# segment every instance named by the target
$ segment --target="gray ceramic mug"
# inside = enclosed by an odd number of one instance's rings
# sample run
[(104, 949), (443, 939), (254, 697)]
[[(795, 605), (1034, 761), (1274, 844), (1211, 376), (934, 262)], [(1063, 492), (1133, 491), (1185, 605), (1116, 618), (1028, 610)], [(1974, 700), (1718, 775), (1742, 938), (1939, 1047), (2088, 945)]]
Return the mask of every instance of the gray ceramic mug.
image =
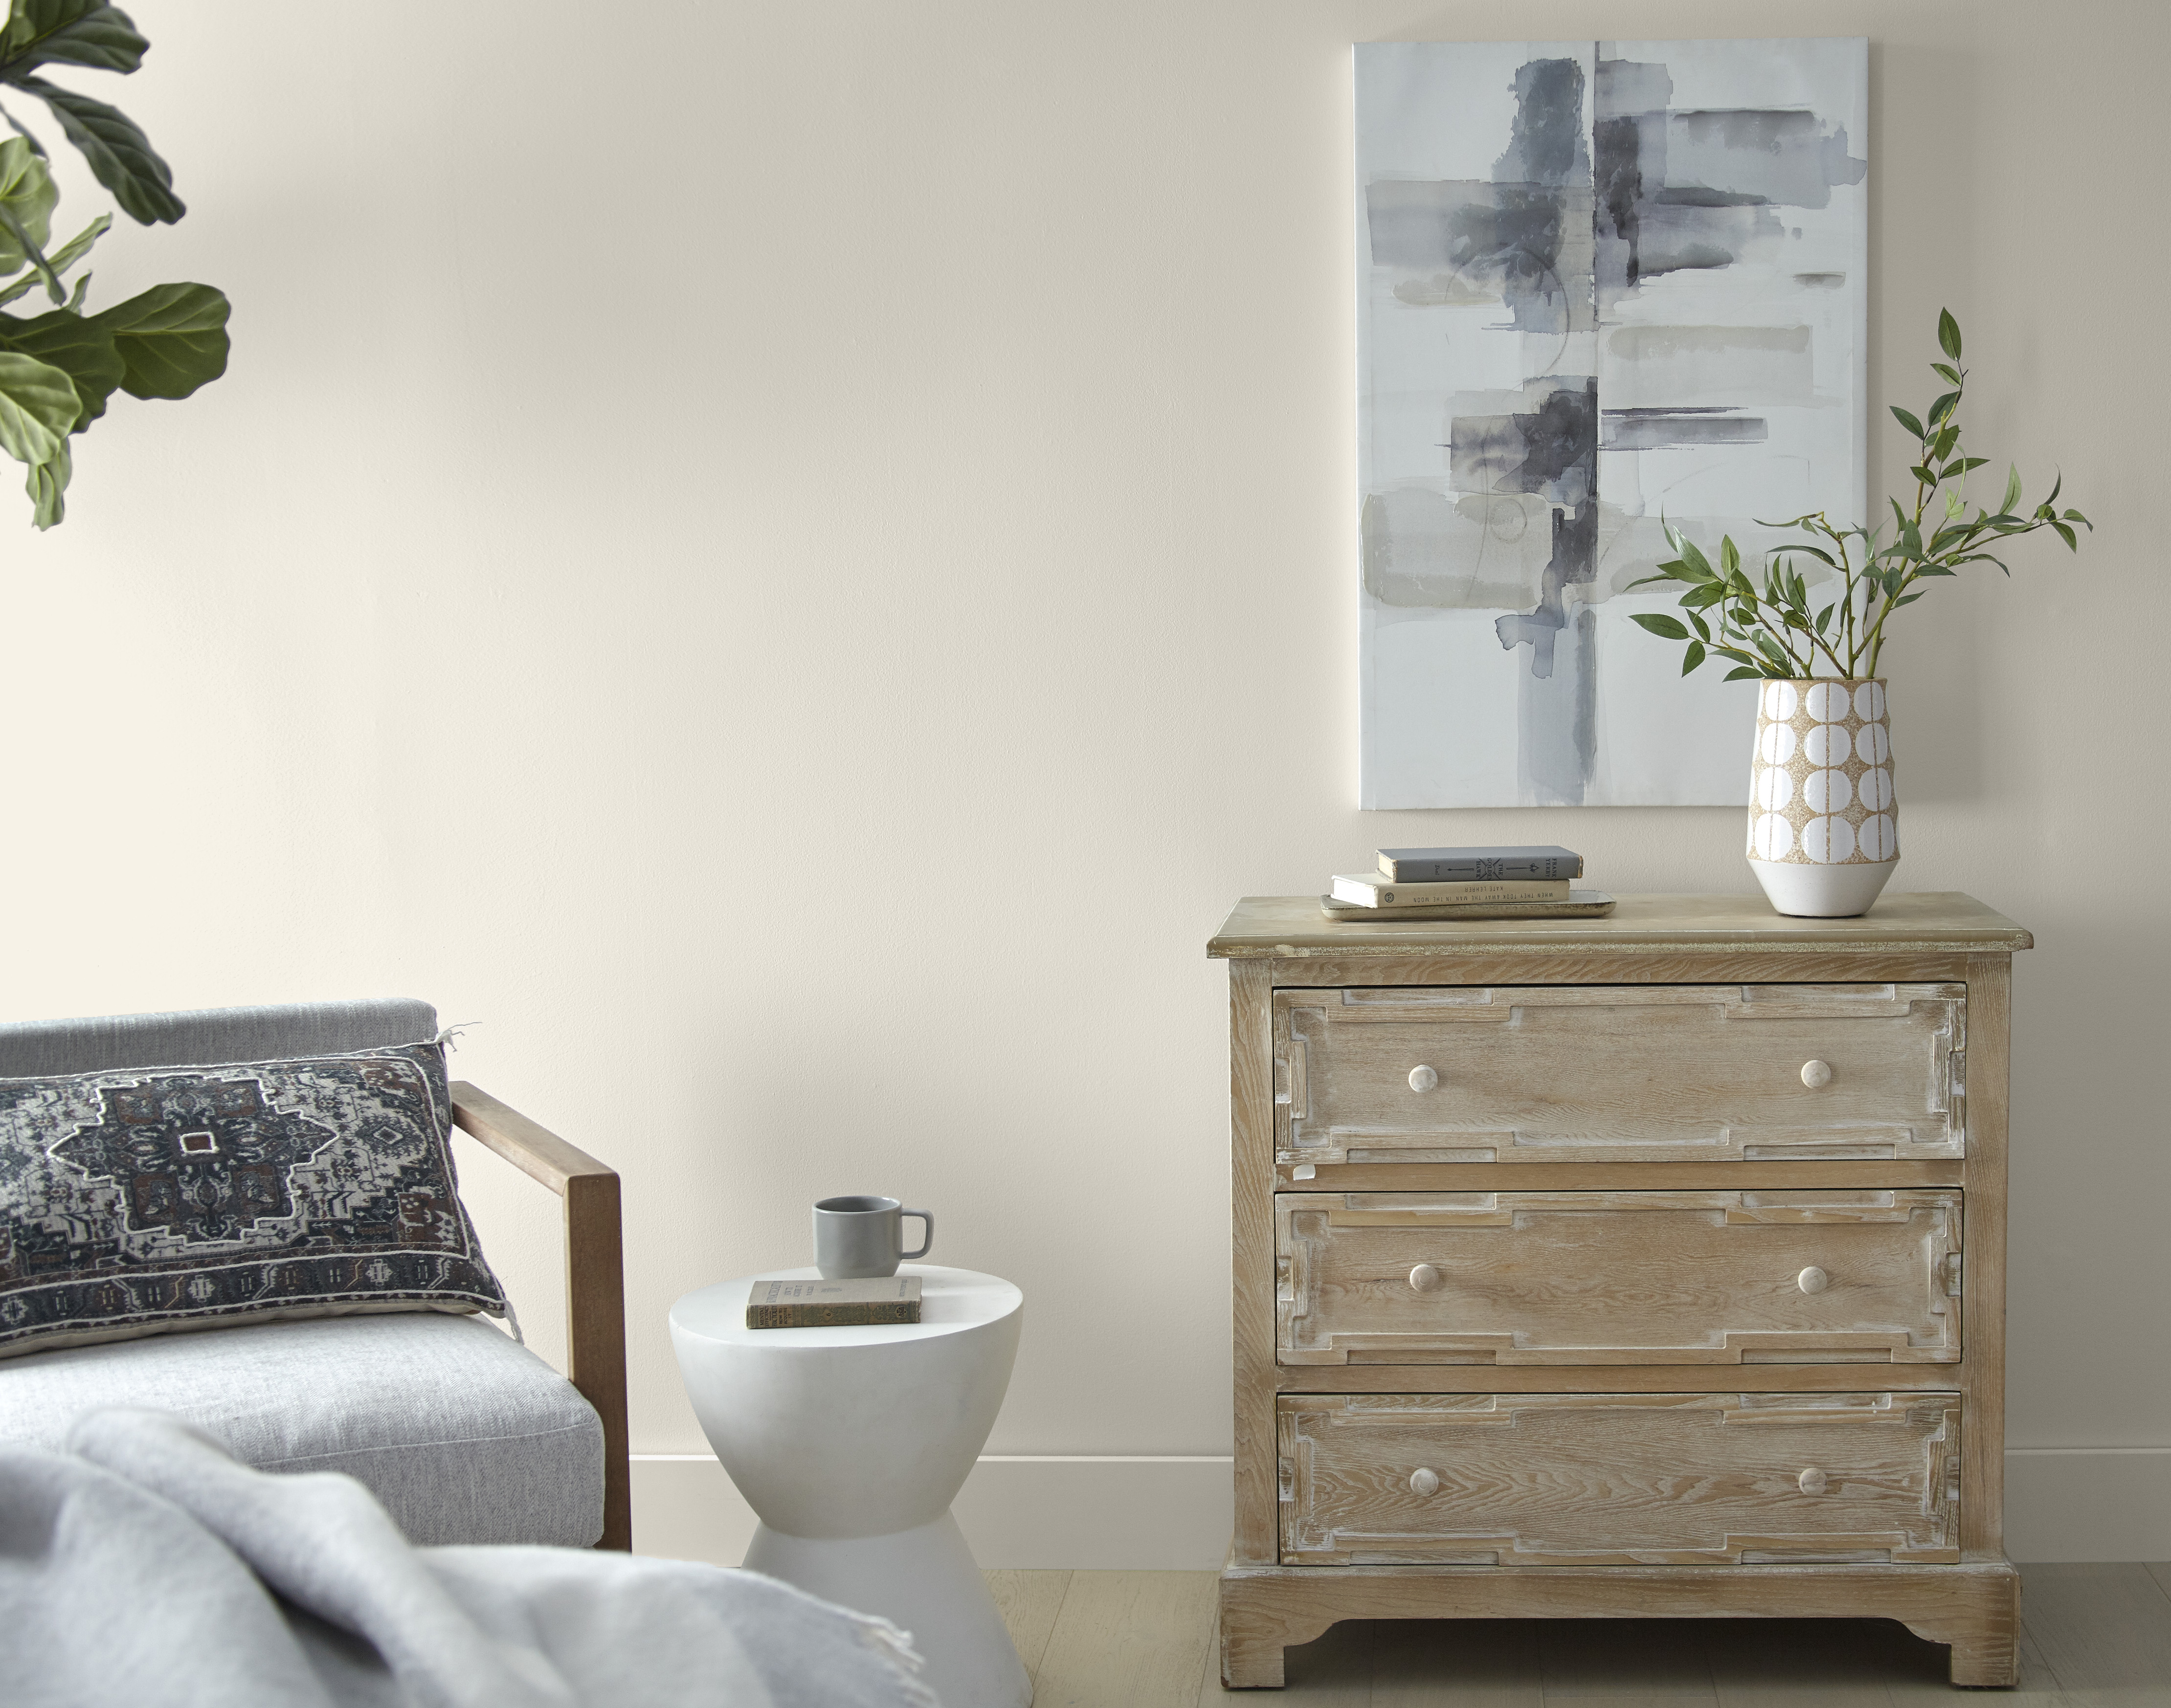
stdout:
[[(884, 1277), (894, 1275), (901, 1261), (924, 1258), (931, 1248), (934, 1218), (930, 1213), (904, 1207), (894, 1198), (871, 1196), (843, 1196), (818, 1200), (812, 1209), (816, 1261), (821, 1276), (826, 1279)], [(911, 1216), (923, 1220), (925, 1237), (917, 1250), (905, 1251), (902, 1247), (902, 1218)]]

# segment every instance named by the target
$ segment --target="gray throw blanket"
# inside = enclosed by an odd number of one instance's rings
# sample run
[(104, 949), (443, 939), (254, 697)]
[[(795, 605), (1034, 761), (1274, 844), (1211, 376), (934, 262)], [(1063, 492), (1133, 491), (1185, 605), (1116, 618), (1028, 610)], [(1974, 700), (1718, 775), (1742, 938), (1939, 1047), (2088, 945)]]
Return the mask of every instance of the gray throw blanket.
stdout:
[(163, 1413), (109, 1409), (81, 1418), (63, 1454), (0, 1446), (0, 1699), (11, 1707), (277, 1708), (560, 1708), (605, 1703), (614, 1708), (936, 1708), (905, 1638), (886, 1623), (843, 1610), (760, 1575), (685, 1562), (541, 1546), (412, 1547), (363, 1486), (343, 1475), (270, 1475), (236, 1464), (212, 1438)]

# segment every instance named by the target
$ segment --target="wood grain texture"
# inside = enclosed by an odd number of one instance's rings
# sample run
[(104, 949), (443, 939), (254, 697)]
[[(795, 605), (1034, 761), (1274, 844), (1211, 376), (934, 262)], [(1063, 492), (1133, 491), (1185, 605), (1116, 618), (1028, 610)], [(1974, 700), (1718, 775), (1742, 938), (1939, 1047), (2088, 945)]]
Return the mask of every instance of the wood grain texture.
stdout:
[(1413, 1363), (1530, 1364), (1956, 1362), (1959, 1356), (1960, 1193), (1937, 1191), (1629, 1191), (1284, 1194), (1276, 1197), (1278, 1348), (1282, 1364)]
[(1995, 1679), (1958, 1678), (1959, 1672), (1995, 1673), (2002, 1655), (2007, 1684), (2017, 1676), (2018, 1572), (2001, 1561), (1947, 1566), (1796, 1565), (1747, 1569), (1723, 1566), (1227, 1568), (1220, 1585), (1225, 1655), (1234, 1656), (1232, 1687), (1257, 1688), (1280, 1682), (1280, 1645), (1307, 1644), (1339, 1620), (1541, 1619), (1630, 1620), (1665, 1619), (1897, 1620), (1933, 1641), (1965, 1645), (1950, 1658), (1956, 1682), (2002, 1682)]
[(1617, 894), (1616, 913), (1602, 918), (1492, 921), (1332, 921), (1321, 916), (1316, 897), (1246, 897), (1209, 944), (1209, 956), (1231, 957), (1285, 956), (1298, 949), (1347, 955), (1447, 949), (1466, 954), (1602, 947), (1614, 952), (1750, 947), (1780, 952), (2009, 952), (2032, 945), (2027, 931), (1973, 898), (1957, 892), (1886, 894), (1865, 916), (1854, 918), (1797, 918), (1777, 914), (1761, 897), (1694, 894)]
[(1964, 979), (1967, 956), (1959, 954), (1853, 955), (1840, 953), (1791, 954), (1758, 950), (1685, 951), (1654, 948), (1635, 950), (1579, 948), (1555, 954), (1521, 950), (1494, 956), (1453, 951), (1347, 956), (1310, 950), (1266, 961), (1276, 988), (1481, 985), (1589, 984), (1613, 982), (1652, 983), (1833, 982), (1938, 983)]
[(1743, 1388), (1745, 1375), (1752, 1376), (1758, 1391), (1767, 1393), (1938, 1392), (1954, 1389), (1966, 1363), (1958, 1364), (1419, 1364), (1284, 1365), (1276, 1375), (1280, 1393), (1439, 1394), (1735, 1392)]
[(1106, 1704), (1137, 1704), (1142, 1708), (1181, 1708), (1196, 1700), (1203, 1660), (1212, 1645), (1215, 1585), (1209, 1575), (1189, 1572), (1080, 1571), (1071, 1574), (1055, 1624), (1042, 1655), (1034, 1682), (1033, 1708), (1106, 1708)]
[(614, 1170), (469, 1082), (458, 1081), (451, 1084), (455, 1125), (550, 1189), (562, 1194), (570, 1179), (615, 1175)]
[(1850, 1555), (1896, 1561), (1957, 1561), (1958, 1395), (1702, 1395), (1284, 1396), (1279, 1399), (1283, 1561), (1289, 1565), (1436, 1564), (1494, 1566), (1744, 1563)]
[(1970, 961), (1968, 975), (1970, 1035), (1963, 1067), (1971, 1145), (1965, 1186), (1969, 1240), (1965, 1262), (1964, 1333), (1971, 1348), (1961, 1387), (1966, 1400), (1968, 1428), (1962, 1464), (1963, 1545), (1971, 1555), (1997, 1557), (2002, 1553), (2002, 1497), (2005, 1451), (2005, 1293), (2009, 1134), (2008, 1080), (2011, 971), (2009, 956), (1986, 956)]
[[(1242, 1686), (1278, 1684), (1284, 1675), (1283, 1647), (1316, 1641), (1344, 1620), (1618, 1617), (1679, 1612), (1707, 1619), (1903, 1619), (1914, 1631), (1949, 1647), (1951, 1676), (1964, 1683), (2008, 1684), (2017, 1675), (2017, 1577), (2002, 1556), (2002, 1278), (2010, 953), (2030, 942), (2021, 929), (1964, 897), (1888, 898), (1863, 921), (1779, 920), (1741, 898), (1627, 898), (1610, 921), (1362, 923), (1316, 931), (1308, 899), (1275, 916), (1240, 908), (1231, 924), (1258, 929), (1237, 943), (1225, 934), (1212, 951), (1262, 971), (1271, 1011), (1338, 1010), (1327, 1024), (1349, 1041), (1364, 1028), (1429, 1024), (1435, 1040), (1483, 1040), (1461, 1063), (1498, 1071), (1495, 1090), (1523, 1092), (1554, 1122), (1544, 1135), (1581, 1142), (1572, 1116), (1626, 1109), (1640, 1122), (1681, 1100), (1675, 1087), (1710, 1079), (1708, 1055), (1685, 1049), (1653, 1021), (1648, 1048), (1619, 1051), (1595, 1089), (1593, 1063), (1608, 1044), (1562, 1053), (1565, 1075), (1550, 1065), (1505, 1071), (1495, 1021), (1439, 1017), (1495, 988), (1545, 987), (1530, 1003), (1552, 1023), (1639, 1005), (1648, 1011), (1691, 1008), (1658, 986), (1790, 987), (1768, 992), (1774, 1018), (1833, 1011), (1836, 993), (1803, 987), (1938, 984), (1952, 1020), (1941, 1071), (1917, 1075), (1885, 1063), (1888, 1085), (1910, 1091), (1909, 1138), (1917, 1113), (1943, 1113), (1950, 1154), (1908, 1156), (1895, 1142), (1883, 1156), (1880, 1140), (1817, 1154), (1831, 1132), (1811, 1132), (1809, 1146), (1689, 1149), (1680, 1161), (1591, 1148), (1561, 1164), (1490, 1146), (1493, 1156), (1514, 1154), (1509, 1163), (1471, 1159), (1488, 1148), (1449, 1125), (1455, 1143), (1412, 1142), (1430, 1128), (1380, 1117), (1363, 1104), (1404, 1104), (1454, 1092), (1457, 1061), (1386, 1060), (1387, 1051), (1354, 1081), (1359, 1090), (1340, 1125), (1362, 1141), (1296, 1156), (1293, 1142), (1262, 1170), (1240, 1138), (1234, 1193), (1240, 1251), (1273, 1193), (1333, 1198), (1375, 1218), (1348, 1224), (1352, 1249), (1389, 1237), (1418, 1238), (1412, 1218), (1395, 1214), (1391, 1200), (1406, 1194), (1959, 1192), (1965, 1215), (1963, 1287), (1944, 1313), (1924, 1306), (1906, 1332), (1916, 1352), (1922, 1316), (1943, 1315), (1959, 1326), (1958, 1362), (1860, 1363), (1895, 1347), (1741, 1346), (1742, 1364), (1642, 1363), (1634, 1342), (1581, 1348), (1584, 1361), (1558, 1364), (1356, 1363), (1262, 1368), (1244, 1341), (1257, 1320), (1259, 1270), (1239, 1259), (1239, 1416), (1252, 1415), (1269, 1386), (1284, 1408), (1371, 1401), (1418, 1405), (1524, 1404), (1548, 1395), (1601, 1405), (1666, 1396), (1720, 1405), (1749, 1393), (1749, 1405), (1803, 1407), (1841, 1395), (1889, 1395), (1902, 1415), (1937, 1409), (1945, 1421), (1948, 1448), (1937, 1471), (1923, 1470), (1921, 1486), (1943, 1478), (1944, 1545), (1912, 1564), (1810, 1563), (1739, 1550), (1741, 1564), (1592, 1565), (1569, 1524), (1560, 1524), (1563, 1553), (1583, 1564), (1529, 1566), (1402, 1564), (1275, 1566), (1257, 1555), (1258, 1537), (1273, 1528), (1252, 1509), (1262, 1480), (1238, 1451), (1238, 1535), (1251, 1555), (1235, 1554), (1223, 1584), (1223, 1667)], [(1343, 1089), (1321, 1040), (1282, 1027), (1257, 1075), (1290, 1142)], [(1605, 1264), (1580, 1265), (1597, 1315), (1616, 1309), (1700, 1308), (1722, 1293), (1736, 1311), (1754, 1306), (1738, 1280), (1711, 1275), (1712, 1255), (1682, 1252), (1673, 1273), (1655, 1257), (1623, 1287), (1649, 1296), (1616, 1300), (1603, 1293)], [(1480, 1263), (1496, 1320), (1476, 1331), (1511, 1338), (1504, 1351), (1574, 1357), (1576, 1346), (1535, 1345), (1564, 1321), (1566, 1290), (1574, 1282), (1548, 1277), (1533, 1293), (1527, 1275)], [(1796, 1099), (1847, 1095), (1863, 1084), (1862, 1067), (1820, 1047), (1793, 1063)], [(1332, 1330), (1307, 1349), (1353, 1358), (1472, 1355), (1463, 1347), (1399, 1352), (1394, 1345), (1343, 1344), (1350, 1334), (1401, 1334), (1399, 1321)], [(1356, 1296), (1391, 1281), (1396, 1265), (1370, 1258), (1343, 1277)], [(1607, 1517), (1598, 1490), (1582, 1505), (1586, 1521)], [(1900, 1555), (1926, 1540), (1904, 1533)], [(1865, 1026), (1894, 1016), (1857, 1013)], [(1937, 1265), (1922, 1256), (1918, 1285)]]
[(630, 1551), (631, 1545), (630, 1448), (627, 1412), (621, 1209), (619, 1176), (613, 1170), (474, 1085), (464, 1080), (451, 1085), (455, 1124), (560, 1196), (564, 1214), (567, 1307), (567, 1378), (597, 1411), (604, 1433), (604, 1527), (598, 1548)]
[(982, 1573), (1029, 1680), (1037, 1677), (1039, 1663), (1055, 1625), (1072, 1574), (1069, 1570), (989, 1570)]
[[(1514, 1163), (1440, 1165), (1399, 1162), (1377, 1165), (1276, 1165), (1275, 1191), (1557, 1191), (1564, 1181), (1551, 1165)], [(1965, 1178), (1962, 1162), (1955, 1159), (1931, 1162), (1794, 1161), (1726, 1162), (1699, 1161), (1694, 1167), (1693, 1183), (1700, 1187), (1899, 1189), (1962, 1186)], [(1634, 1190), (1686, 1177), (1685, 1171), (1669, 1167), (1655, 1175), (1647, 1165), (1584, 1162), (1575, 1168), (1573, 1184), (1580, 1188)]]
[(1232, 1149), (1231, 1154), (1232, 1282), (1236, 1558), (1246, 1563), (1270, 1563), (1278, 1557), (1274, 1401), (1275, 1265), (1272, 1213), (1275, 1087), (1273, 1070), (1271, 992), (1262, 962), (1230, 963)]
[[(1965, 1146), (1952, 1059), (1965, 1047), (1965, 1004), (1961, 984), (1592, 985), (1277, 990), (1273, 995), (1278, 1164), (1727, 1162), (1793, 1159), (1919, 1160), (1959, 1157)], [(1804, 1084), (1810, 1066), (1830, 1077)]]

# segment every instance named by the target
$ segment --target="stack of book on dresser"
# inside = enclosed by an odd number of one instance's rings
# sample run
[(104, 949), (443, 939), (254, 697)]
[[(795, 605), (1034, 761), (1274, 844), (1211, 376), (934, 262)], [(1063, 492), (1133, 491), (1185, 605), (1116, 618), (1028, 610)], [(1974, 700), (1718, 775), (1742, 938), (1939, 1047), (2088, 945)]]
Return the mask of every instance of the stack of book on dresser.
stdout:
[(1376, 871), (1335, 876), (1320, 905), (1328, 918), (1344, 920), (1436, 920), (1600, 917), (1613, 912), (1614, 898), (1602, 892), (1573, 887), (1572, 881), (1584, 874), (1583, 856), (1564, 848), (1551, 846), (1395, 849), (1378, 850)]

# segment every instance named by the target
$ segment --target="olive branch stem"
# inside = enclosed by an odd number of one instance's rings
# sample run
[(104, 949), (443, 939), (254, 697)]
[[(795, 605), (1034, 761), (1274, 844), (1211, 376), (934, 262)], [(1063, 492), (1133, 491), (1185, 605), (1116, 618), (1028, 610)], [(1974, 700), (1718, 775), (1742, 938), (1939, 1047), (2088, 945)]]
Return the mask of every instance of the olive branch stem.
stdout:
[[(1999, 509), (1967, 515), (1966, 479), (1989, 459), (1965, 454), (1957, 415), (1966, 389), (1960, 329), (1949, 310), (1940, 310), (1938, 340), (1947, 360), (1929, 366), (1949, 387), (1920, 417), (1895, 404), (1891, 415), (1917, 442), (1912, 508), (1888, 497), (1893, 527), (1836, 527), (1822, 510), (1760, 526), (1805, 533), (1807, 541), (1782, 543), (1766, 551), (1761, 588), (1743, 569), (1740, 553), (1730, 536), (1722, 537), (1718, 565), (1669, 521), (1663, 527), (1675, 557), (1630, 586), (1669, 581), (1688, 584), (1679, 602), (1688, 623), (1664, 613), (1632, 613), (1632, 620), (1659, 638), (1685, 641), (1684, 677), (1715, 656), (1734, 662), (1725, 680), (1812, 677), (1820, 653), (1837, 677), (1852, 679), (1879, 674), (1887, 622), (1895, 611), (1924, 597), (1926, 579), (1953, 576), (1967, 563), (1987, 560), (2009, 576), (2010, 569), (1988, 546), (2048, 527), (2077, 553), (2076, 526), (2093, 527), (2076, 508), (2056, 509), (2063, 478), (2058, 475), (2045, 501), (2023, 513), (2021, 476), (2012, 465)], [(1812, 615), (1810, 585), (1793, 560), (1809, 559), (1838, 576), (1841, 586), (1833, 600)]]

